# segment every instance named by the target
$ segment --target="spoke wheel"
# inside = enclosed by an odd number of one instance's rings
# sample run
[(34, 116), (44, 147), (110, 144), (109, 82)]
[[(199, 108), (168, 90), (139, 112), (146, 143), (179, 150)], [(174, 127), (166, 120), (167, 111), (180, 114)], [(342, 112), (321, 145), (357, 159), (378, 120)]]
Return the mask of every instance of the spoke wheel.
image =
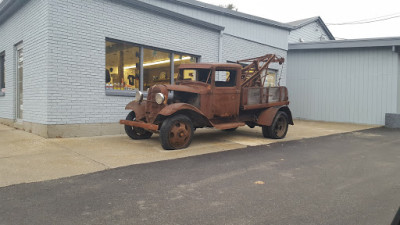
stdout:
[[(142, 128), (134, 127), (126, 125), (124, 126), (126, 134), (131, 138), (135, 140), (148, 139), (152, 136), (153, 133), (146, 130)], [(126, 118), (126, 120), (134, 121), (136, 120), (134, 111), (131, 111)]]
[(167, 150), (183, 149), (189, 146), (192, 140), (194, 132), (193, 125), (191, 121), (187, 116), (183, 115), (177, 115), (172, 117), (165, 120), (162, 125), (160, 132), (161, 143), (163, 148)]
[(262, 129), (264, 137), (267, 137), (275, 139), (281, 139), (285, 137), (287, 133), (288, 129), (288, 117), (286, 113), (284, 112), (278, 112), (276, 115), (274, 120), (271, 126), (264, 126)]

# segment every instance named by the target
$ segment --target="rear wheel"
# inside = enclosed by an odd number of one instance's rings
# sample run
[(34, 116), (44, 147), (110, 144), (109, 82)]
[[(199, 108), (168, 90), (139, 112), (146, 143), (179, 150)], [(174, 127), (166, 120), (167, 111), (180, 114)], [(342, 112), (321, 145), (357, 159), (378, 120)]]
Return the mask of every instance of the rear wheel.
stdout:
[[(137, 140), (145, 139), (149, 139), (152, 135), (154, 133), (145, 130), (145, 129), (126, 125), (124, 126), (126, 134), (131, 138)], [(134, 111), (132, 111), (127, 115), (126, 120), (133, 121), (135, 121), (136, 120)]]
[(177, 115), (172, 117), (165, 120), (162, 125), (160, 131), (160, 136), (162, 147), (166, 150), (170, 150), (181, 149), (185, 148), (189, 146), (192, 140), (194, 133), (193, 125), (191, 120), (187, 116), (183, 115)]
[(277, 113), (273, 122), (271, 126), (263, 126), (262, 128), (263, 136), (267, 138), (280, 139), (284, 138), (286, 136), (288, 129), (288, 117), (286, 113), (281, 111)]

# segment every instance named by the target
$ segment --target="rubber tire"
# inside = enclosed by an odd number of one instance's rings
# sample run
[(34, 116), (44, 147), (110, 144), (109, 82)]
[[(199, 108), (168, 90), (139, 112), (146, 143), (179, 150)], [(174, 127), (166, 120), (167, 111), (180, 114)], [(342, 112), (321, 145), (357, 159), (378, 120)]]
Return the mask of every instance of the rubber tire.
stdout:
[[(183, 149), (188, 147), (191, 143), (193, 138), (194, 132), (193, 124), (192, 122), (187, 116), (183, 115), (176, 115), (174, 116), (166, 119), (163, 123), (160, 130), (160, 138), (162, 147), (166, 150), (170, 150)], [(171, 143), (170, 138), (171, 131), (174, 125), (175, 127), (177, 123), (181, 123), (185, 124), (185, 128), (184, 129), (188, 131), (189, 136), (187, 140), (185, 140), (186, 142), (181, 145), (174, 145), (174, 143)]]
[[(126, 134), (131, 138), (135, 140), (139, 140), (148, 139), (153, 135), (153, 133), (145, 130), (145, 129), (126, 125), (124, 126)], [(135, 113), (136, 112), (132, 111), (127, 115), (126, 120), (133, 121), (135, 121)]]
[[(288, 125), (289, 125), (288, 121), (288, 117), (286, 113), (281, 111), (279, 111), (276, 115), (273, 122), (271, 126), (263, 126), (262, 128), (263, 136), (267, 138), (278, 139), (282, 139), (286, 136), (288, 129)], [(280, 132), (280, 134), (276, 132), (276, 129), (280, 129), (276, 126), (282, 126), (283, 132)]]
[(228, 132), (232, 132), (237, 130), (239, 128), (237, 127), (235, 128), (225, 129), (222, 131)]
[(266, 138), (270, 138), (269, 131), (268, 133), (269, 126), (262, 126), (262, 133), (265, 139)]

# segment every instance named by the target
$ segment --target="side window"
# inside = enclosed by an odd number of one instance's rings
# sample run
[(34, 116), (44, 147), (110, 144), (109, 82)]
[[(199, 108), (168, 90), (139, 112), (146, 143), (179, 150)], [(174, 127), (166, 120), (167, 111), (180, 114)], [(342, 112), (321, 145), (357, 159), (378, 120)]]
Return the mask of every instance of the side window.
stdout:
[(211, 84), (211, 79), (209, 79), (209, 78), (211, 71), (210, 69), (182, 69), (178, 78), (178, 80), (188, 80), (204, 82), (208, 82), (208, 84)]
[(215, 71), (215, 86), (218, 87), (232, 87), (236, 86), (236, 71), (234, 70), (219, 70)]
[(1, 53), (0, 54), (0, 96), (5, 94), (5, 53), (3, 52)]

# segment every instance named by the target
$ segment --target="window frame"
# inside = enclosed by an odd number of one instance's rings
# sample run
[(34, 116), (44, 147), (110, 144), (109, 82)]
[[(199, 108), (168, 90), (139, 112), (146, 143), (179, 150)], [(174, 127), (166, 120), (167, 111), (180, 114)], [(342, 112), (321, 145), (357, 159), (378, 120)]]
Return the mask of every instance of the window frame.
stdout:
[[(214, 86), (217, 88), (229, 88), (236, 87), (237, 85), (237, 81), (238, 71), (233, 69), (217, 68), (214, 72)], [(226, 77), (225, 76), (225, 81), (218, 80), (221, 78), (219, 76), (217, 81), (217, 73), (220, 72), (229, 72), (229, 76), (230, 76), (233, 74), (234, 79), (232, 81), (230, 77), (229, 81), (226, 81)]]
[[(174, 55), (185, 55), (196, 58), (196, 63), (201, 62), (201, 56), (193, 54), (167, 49), (151, 46), (125, 41), (120, 40), (106, 37), (104, 42), (111, 42), (130, 45), (139, 48), (140, 55), (139, 58), (140, 81), (140, 86), (139, 90), (143, 92), (145, 97), (147, 96), (147, 90), (143, 90), (144, 83), (144, 66), (143, 68), (144, 49), (147, 49), (169, 53), (170, 57), (170, 67), (171, 79), (170, 84), (174, 84), (174, 80), (175, 66)], [(115, 96), (136, 97), (136, 90), (115, 90), (105, 89), (105, 96)], [(105, 53), (105, 64), (106, 62), (107, 50)]]
[(3, 87), (5, 91), (5, 60), (6, 62), (5, 57), (5, 51), (1, 51), (3, 52), (0, 52), (0, 65), (1, 63), (0, 68), (0, 96), (5, 96), (5, 92), (2, 91)]

